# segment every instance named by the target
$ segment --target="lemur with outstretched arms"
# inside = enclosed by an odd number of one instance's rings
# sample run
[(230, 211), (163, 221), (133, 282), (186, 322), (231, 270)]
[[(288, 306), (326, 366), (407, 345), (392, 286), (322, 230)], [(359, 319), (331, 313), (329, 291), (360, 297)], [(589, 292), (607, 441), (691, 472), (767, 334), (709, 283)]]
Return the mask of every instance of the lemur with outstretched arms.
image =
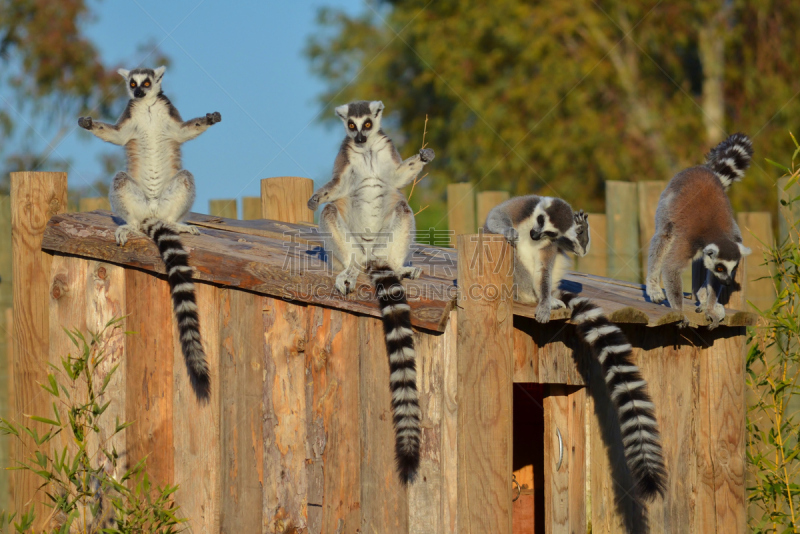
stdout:
[(590, 236), (587, 216), (582, 210), (575, 214), (569, 204), (561, 199), (532, 195), (509, 199), (489, 212), (484, 229), (489, 232), (502, 235), (516, 248), (514, 278), (515, 296), (519, 301), (537, 305), (536, 318), (540, 323), (549, 321), (551, 309), (566, 306), (571, 310), (571, 319), (581, 340), (588, 345), (602, 367), (606, 387), (617, 409), (626, 461), (637, 483), (638, 494), (646, 500), (664, 492), (666, 475), (658, 426), (654, 413), (654, 405), (646, 389), (646, 382), (631, 357), (632, 347), (620, 329), (609, 321), (601, 308), (587, 298), (563, 291), (557, 299), (553, 295), (570, 263), (569, 254), (585, 255), (589, 250)]
[(183, 352), (195, 390), (202, 397), (207, 397), (209, 390), (209, 372), (201, 340), (194, 285), (191, 279), (192, 270), (188, 263), (188, 255), (179, 238), (180, 233), (200, 234), (198, 228), (182, 223), (195, 199), (194, 175), (181, 167), (181, 145), (198, 136), (212, 125), (221, 121), (220, 113), (216, 112), (185, 122), (161, 89), (165, 66), (154, 69), (118, 70), (126, 83), (130, 99), (116, 125), (95, 121), (90, 117), (79, 117), (78, 124), (104, 141), (125, 147), (127, 159), (127, 172), (118, 172), (112, 181), (109, 197), (113, 212), (126, 222), (115, 231), (116, 242), (123, 247), (129, 235), (144, 233), (156, 242), (166, 267)]
[(416, 368), (410, 310), (401, 278), (418, 278), (422, 270), (405, 265), (415, 232), (414, 215), (400, 189), (411, 183), (435, 155), (433, 149), (421, 149), (419, 153), (403, 161), (393, 143), (380, 128), (384, 104), (379, 101), (359, 101), (337, 107), (334, 111), (344, 124), (347, 134), (336, 157), (331, 180), (315, 192), (307, 204), (313, 212), (321, 203), (327, 203), (320, 216), (319, 228), (324, 240), (324, 248), (334, 268), (339, 270), (334, 286), (343, 295), (355, 290), (358, 273), (368, 273), (372, 279), (381, 311), (390, 366), (393, 416), (396, 438), (396, 458), (399, 475), (404, 484), (413, 481), (418, 467), (421, 432), (420, 426), (421, 416), (416, 385)]
[[(738, 133), (730, 136), (710, 151), (704, 165), (686, 169), (673, 177), (660, 197), (655, 217), (656, 229), (650, 245), (646, 286), (647, 295), (654, 303), (661, 303), (666, 298), (672, 308), (682, 313), (683, 299), (681, 273), (692, 261), (701, 259), (707, 276), (695, 294), (699, 302), (698, 312), (704, 312), (711, 323), (709, 328), (715, 328), (725, 316), (724, 307), (717, 300), (722, 285), (733, 287), (739, 262), (752, 251), (742, 243), (742, 237), (727, 194), (728, 187), (743, 177), (750, 164), (753, 152), (752, 144), (748, 136)], [(660, 287), (659, 278), (663, 281), (667, 293)], [(685, 316), (680, 325), (685, 326), (688, 322)]]

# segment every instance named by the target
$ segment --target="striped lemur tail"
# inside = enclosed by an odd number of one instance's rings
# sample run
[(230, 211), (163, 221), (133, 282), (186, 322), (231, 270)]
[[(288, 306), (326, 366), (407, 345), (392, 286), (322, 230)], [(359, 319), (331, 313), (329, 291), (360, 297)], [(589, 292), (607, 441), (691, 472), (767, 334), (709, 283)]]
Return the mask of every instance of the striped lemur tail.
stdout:
[(415, 354), (410, 309), (407, 302), (405, 290), (398, 275), (387, 267), (375, 266), (369, 271), (375, 287), (382, 316), (386, 344), (390, 367), (390, 386), (392, 394), (393, 417), (396, 439), (396, 456), (397, 468), (401, 479), (404, 483), (413, 482), (419, 463), (421, 431), (420, 427), (421, 415), (418, 392), (416, 385), (416, 373)]
[(710, 151), (706, 157), (706, 163), (720, 180), (726, 191), (735, 182), (741, 180), (750, 164), (753, 153), (752, 143), (749, 137), (742, 133), (736, 133), (731, 135)]
[(152, 218), (143, 221), (142, 226), (145, 232), (157, 245), (166, 267), (182, 350), (193, 386), (200, 397), (207, 398), (209, 394), (209, 371), (200, 336), (198, 310), (195, 294), (195, 287), (191, 279), (192, 270), (188, 263), (188, 254), (180, 241), (178, 232), (167, 222)]
[(637, 490), (643, 498), (648, 499), (664, 493), (666, 485), (666, 473), (658, 425), (654, 413), (654, 405), (646, 389), (646, 383), (637, 367), (631, 360), (632, 347), (620, 329), (609, 321), (601, 308), (586, 298), (563, 292), (561, 299), (572, 310), (572, 321), (577, 325), (576, 330), (581, 339), (589, 346), (601, 365), (607, 389), (617, 409), (624, 451), (628, 466), (637, 482)]

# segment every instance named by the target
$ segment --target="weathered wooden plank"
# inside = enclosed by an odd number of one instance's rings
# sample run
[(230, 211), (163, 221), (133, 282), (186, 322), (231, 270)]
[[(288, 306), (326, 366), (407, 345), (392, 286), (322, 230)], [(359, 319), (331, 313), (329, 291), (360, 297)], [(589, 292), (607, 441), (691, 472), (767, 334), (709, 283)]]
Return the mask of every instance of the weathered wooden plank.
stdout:
[(459, 260), (458, 279), (462, 297), (458, 311), (458, 436), (458, 523), (460, 532), (510, 534), (512, 525), (511, 516), (512, 434), (513, 323), (512, 302), (507, 296), (513, 282), (512, 262), (513, 250), (500, 236), (480, 234), (458, 237)]
[[(8, 397), (11, 401), (9, 404), (5, 417), (10, 420), (12, 417), (16, 417), (15, 408), (12, 403), (15, 398), (15, 391), (14, 372), (12, 367), (14, 360), (13, 349), (14, 345), (13, 334), (13, 311), (11, 307), (4, 310), (5, 319), (5, 323), (8, 329), (8, 335), (6, 340), (7, 368), (7, 381), (3, 383), (7, 384)], [(14, 505), (15, 501), (14, 480), (10, 472), (7, 472), (7, 490), (0, 497), (0, 502), (3, 502), (6, 510), (10, 510)], [(8, 440), (8, 456), (10, 461), (16, 457), (16, 441)]]
[(607, 218), (606, 214), (594, 214), (589, 214), (590, 242), (590, 248), (586, 256), (577, 258), (577, 263), (576, 270), (585, 273), (601, 276), (607, 276), (608, 270), (608, 265), (607, 222)]
[[(127, 318), (127, 328), (134, 333), (126, 338), (126, 364), (127, 381), (126, 398), (133, 400), (126, 403), (126, 420), (134, 423), (127, 431), (129, 465), (133, 466), (147, 456), (147, 469), (152, 481), (159, 485), (172, 484), (174, 480), (173, 431), (173, 316), (170, 292), (166, 280), (135, 269), (125, 269), (125, 294), (136, 298), (126, 298)], [(185, 369), (177, 368), (176, 372), (185, 372)]]
[[(330, 273), (318, 256), (292, 252), (285, 242), (254, 236), (243, 241), (240, 235), (208, 229), (198, 236), (183, 236), (184, 243), (190, 250), (190, 263), (195, 269), (195, 278), (288, 299), (334, 307), (380, 317), (373, 286), (366, 275), (360, 276), (356, 291), (345, 299), (334, 288), (335, 273)], [(109, 214), (87, 213), (55, 218), (50, 223), (45, 249), (118, 263), (160, 273), (164, 273), (164, 265), (152, 240), (143, 236), (132, 237), (124, 247), (117, 246), (113, 236), (116, 227)], [(419, 327), (442, 331), (451, 305), (450, 297), (441, 285), (428, 280), (406, 281), (412, 313), (412, 323)]]
[(638, 205), (639, 245), (641, 252), (641, 273), (647, 273), (648, 253), (651, 239), (655, 232), (655, 214), (660, 196), (663, 191), (666, 187), (667, 182), (663, 180), (656, 181), (642, 181), (636, 182), (638, 197)]
[(754, 304), (758, 309), (763, 310), (769, 309), (774, 301), (776, 294), (775, 287), (771, 277), (770, 267), (765, 263), (764, 255), (766, 248), (774, 244), (771, 213), (767, 212), (742, 212), (737, 215), (738, 224), (742, 233), (743, 244), (752, 249), (752, 254), (745, 258), (747, 277), (745, 287), (746, 299)]
[(568, 444), (564, 455), (569, 455), (569, 488), (568, 495), (570, 532), (586, 532), (587, 528), (586, 505), (586, 492), (587, 488), (586, 481), (586, 427), (586, 388), (580, 388), (568, 394), (569, 412)]
[(79, 206), (78, 208), (80, 212), (87, 212), (97, 210), (111, 210), (109, 199), (105, 197), (89, 197), (87, 198), (81, 198), (79, 202)]
[(220, 416), (221, 450), (222, 457), (221, 474), (222, 494), (220, 527), (222, 533), (261, 532), (263, 525), (263, 425), (264, 411), (263, 400), (264, 378), (264, 325), (262, 315), (266, 302), (266, 298), (246, 292), (221, 289), (219, 300), (220, 334), (220, 359), (219, 386), (221, 393)]
[[(514, 319), (515, 365), (514, 382), (531, 382), (547, 384), (584, 385), (584, 380), (578, 371), (573, 354), (573, 349), (575, 345), (574, 338), (570, 338), (572, 330), (567, 328), (562, 324), (554, 330), (554, 323), (541, 324), (530, 318), (515, 315)], [(519, 349), (516, 342), (520, 343)]]
[(475, 198), (474, 187), (470, 182), (464, 183), (452, 183), (447, 185), (448, 228), (450, 232), (451, 246), (455, 248), (458, 235), (473, 234), (476, 230), (475, 211)]
[(231, 199), (217, 199), (209, 200), (209, 214), (216, 217), (231, 219), (237, 219), (237, 201), (236, 197)]
[[(415, 346), (417, 357), (417, 386), (420, 397), (420, 408), (422, 412), (422, 436), (420, 454), (420, 465), (416, 481), (408, 487), (408, 534), (442, 534), (447, 531), (443, 512), (446, 506), (444, 487), (446, 483), (444, 469), (444, 432), (446, 412), (445, 383), (447, 371), (445, 366), (451, 363), (445, 354), (447, 334), (437, 335), (418, 333), (415, 337)], [(453, 451), (454, 457), (458, 451)]]
[[(49, 349), (49, 279), (52, 256), (41, 251), (41, 244), (47, 221), (53, 216), (65, 210), (67, 199), (67, 178), (66, 173), (20, 172), (11, 174), (11, 204), (13, 271), (14, 346), (15, 422), (22, 422), (22, 414), (40, 414), (49, 411), (50, 402), (38, 385), (46, 380)], [(15, 510), (28, 509), (41, 480), (37, 475), (24, 471), (14, 471)], [(28, 421), (24, 421), (43, 435), (44, 426)], [(45, 518), (44, 508), (37, 506), (37, 517)], [(18, 445), (14, 450), (23, 453)], [(31, 444), (26, 438), (23, 443)]]
[[(7, 322), (6, 311), (11, 309), (13, 303), (12, 286), (12, 259), (11, 214), (10, 197), (6, 195), (0, 195), (0, 384), (7, 384), (10, 380), (10, 374), (12, 367), (10, 348), (12, 342), (11, 329), (11, 323)], [(6, 470), (0, 470), (0, 507), (9, 511), (12, 507), (8, 501), (10, 472)], [(8, 419), (12, 411), (13, 399), (6, 388), (0, 386), (0, 414)], [(6, 466), (10, 465), (10, 439), (0, 439), (0, 465)]]
[(492, 209), (510, 198), (508, 191), (481, 191), (476, 194), (477, 214), (477, 226), (482, 227), (486, 222), (488, 214)]
[(262, 219), (261, 197), (251, 197), (247, 196), (242, 198), (242, 220), (253, 220)]
[[(220, 416), (220, 405), (223, 394), (219, 361), (220, 349), (220, 289), (214, 286), (200, 283), (195, 285), (201, 333), (212, 382), (208, 400), (200, 400), (192, 387), (179, 341), (177, 329), (174, 330), (173, 345), (173, 398), (174, 482), (181, 487), (176, 495), (181, 515), (189, 519), (188, 526), (193, 533), (220, 533), (220, 522), (222, 498), (221, 475), (222, 458)], [(223, 395), (233, 395), (229, 390)]]
[(608, 272), (610, 277), (635, 282), (641, 282), (641, 266), (639, 258), (639, 228), (637, 184), (632, 182), (606, 181), (606, 200), (608, 259)]
[[(361, 316), (358, 326), (358, 354), (360, 366), (360, 385), (361, 483), (362, 532), (408, 532), (409, 515), (407, 489), (400, 480), (395, 467), (395, 442), (389, 382), (389, 366), (381, 320)], [(429, 524), (430, 532), (434, 532), (433, 525)]]
[(442, 360), (443, 378), (441, 436), (442, 508), (442, 520), (443, 532), (450, 534), (459, 532), (458, 519), (458, 361), (458, 346), (457, 342), (458, 324), (458, 312), (454, 309), (450, 314), (450, 318), (442, 340), (443, 345)]
[(261, 180), (261, 186), (262, 218), (275, 220), (290, 223), (314, 223), (314, 213), (307, 208), (307, 203), (313, 194), (313, 179), (298, 177), (275, 177)]
[(309, 464), (309, 526), (319, 525), (319, 530), (310, 529), (310, 532), (328, 532), (354, 534), (361, 531), (361, 462), (359, 381), (358, 336), (354, 335), (358, 328), (358, 317), (327, 308), (314, 308), (310, 313), (309, 339), (306, 350), (306, 362), (311, 376), (307, 398), (311, 400), (308, 438), (311, 445), (311, 460)]
[(305, 351), (308, 325), (307, 308), (273, 299), (265, 299), (264, 319), (265, 327), (265, 384), (263, 396), (264, 412), (264, 495), (263, 516), (269, 533), (285, 533), (294, 528), (300, 530), (307, 528), (308, 487), (306, 458), (307, 428)]

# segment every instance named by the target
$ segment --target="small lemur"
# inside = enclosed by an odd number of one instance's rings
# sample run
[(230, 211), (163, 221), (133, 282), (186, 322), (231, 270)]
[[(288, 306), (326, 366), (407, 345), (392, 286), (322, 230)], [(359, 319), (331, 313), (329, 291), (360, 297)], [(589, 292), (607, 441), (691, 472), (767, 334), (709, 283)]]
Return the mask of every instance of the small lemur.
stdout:
[(324, 248), (334, 268), (340, 271), (336, 278), (335, 287), (343, 296), (355, 289), (358, 273), (369, 273), (374, 285), (383, 320), (385, 339), (390, 364), (393, 417), (396, 436), (396, 458), (399, 475), (404, 484), (413, 481), (418, 467), (421, 432), (420, 426), (421, 416), (416, 385), (416, 368), (410, 310), (401, 278), (416, 278), (422, 273), (419, 268), (405, 266), (415, 229), (414, 215), (400, 189), (410, 183), (435, 156), (433, 149), (421, 149), (419, 153), (403, 161), (393, 143), (380, 128), (384, 104), (379, 101), (359, 101), (337, 107), (335, 111), (344, 124), (347, 134), (336, 157), (331, 180), (315, 192), (307, 203), (312, 212), (322, 203), (327, 203), (320, 216), (320, 232), (324, 240)]
[(207, 398), (209, 391), (209, 373), (200, 333), (194, 285), (191, 280), (192, 269), (188, 264), (188, 255), (179, 238), (180, 233), (200, 234), (197, 228), (181, 222), (192, 206), (195, 196), (194, 176), (181, 166), (181, 144), (198, 136), (210, 126), (221, 121), (221, 114), (216, 112), (184, 122), (179, 113), (160, 89), (166, 67), (154, 69), (118, 70), (119, 74), (125, 79), (130, 99), (125, 110), (116, 124), (97, 122), (90, 117), (79, 117), (78, 124), (101, 139), (125, 147), (127, 159), (127, 172), (118, 172), (113, 180), (109, 196), (113, 212), (126, 222), (115, 231), (116, 242), (123, 247), (130, 234), (144, 233), (156, 242), (166, 267), (183, 352), (193, 385), (200, 397)]
[(583, 211), (574, 213), (569, 205), (561, 199), (531, 195), (511, 199), (490, 211), (485, 226), (485, 231), (503, 235), (516, 249), (514, 279), (517, 300), (537, 305), (536, 320), (547, 323), (553, 306), (567, 306), (571, 311), (571, 319), (581, 340), (588, 345), (603, 369), (605, 384), (617, 409), (625, 455), (629, 467), (637, 482), (637, 491), (646, 500), (664, 492), (666, 474), (657, 422), (654, 415), (654, 405), (646, 390), (646, 382), (631, 359), (632, 347), (620, 329), (609, 321), (602, 309), (587, 298), (567, 292), (560, 292), (560, 300), (552, 296), (553, 288), (558, 286), (568, 266), (568, 253), (584, 255), (588, 252), (590, 241), (588, 217)]
[[(702, 286), (695, 292), (699, 302), (698, 312), (704, 312), (711, 323), (710, 328), (715, 328), (725, 316), (724, 308), (717, 300), (721, 285), (732, 287), (740, 259), (751, 252), (742, 242), (742, 237), (726, 192), (733, 182), (740, 180), (749, 166), (753, 153), (752, 144), (748, 136), (738, 133), (730, 136), (707, 154), (705, 165), (689, 168), (674, 176), (660, 197), (655, 217), (656, 229), (650, 244), (646, 291), (652, 302), (661, 303), (666, 296), (659, 284), (659, 278), (663, 281), (670, 306), (682, 314), (683, 298), (681, 273), (692, 261), (701, 259), (707, 272)], [(684, 316), (681, 327), (689, 323)]]

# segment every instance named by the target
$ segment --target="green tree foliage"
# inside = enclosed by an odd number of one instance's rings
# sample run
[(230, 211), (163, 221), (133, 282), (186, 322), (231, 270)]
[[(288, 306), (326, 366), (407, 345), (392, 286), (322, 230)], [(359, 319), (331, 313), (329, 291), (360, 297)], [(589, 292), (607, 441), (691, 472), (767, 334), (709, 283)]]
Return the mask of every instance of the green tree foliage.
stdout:
[[(68, 162), (58, 161), (50, 147), (57, 146), (61, 139), (75, 128), (75, 118), (82, 112), (90, 110), (97, 115), (106, 116), (121, 109), (124, 94), (119, 90), (120, 78), (116, 72), (117, 66), (106, 65), (95, 46), (84, 34), (83, 27), (91, 18), (91, 3), (87, 0), (0, 0), (0, 173), (0, 191), (8, 191), (7, 175), (9, 171), (38, 169), (45, 165), (51, 170), (64, 169)], [(151, 46), (150, 61), (164, 63), (167, 59)], [(44, 140), (49, 147), (43, 151), (32, 148)], [(35, 130), (52, 137), (43, 140)]]
[[(320, 32), (311, 38), (306, 51), (314, 70), (330, 87), (319, 99), (328, 108), (356, 98), (384, 100), (389, 129), (409, 156), (420, 141), (426, 113), (429, 117), (427, 140), (438, 156), (419, 201), (442, 202), (446, 183), (471, 180), (479, 190), (504, 189), (514, 194), (536, 193), (560, 196), (589, 211), (602, 210), (605, 180), (667, 180), (680, 168), (702, 163), (704, 154), (727, 134), (742, 130), (754, 137), (756, 156), (788, 149), (785, 133), (800, 112), (800, 80), (792, 69), (800, 42), (800, 11), (792, 0), (735, 0), (731, 2), (579, 1), (571, 2), (506, 0), (475, 2), (464, 0), (408, 0), (369, 2), (365, 14), (354, 17), (328, 8), (319, 11)], [(734, 188), (734, 204), (745, 210), (775, 206), (774, 173), (758, 162), (743, 184)], [(322, 117), (336, 121), (329, 108)]]

